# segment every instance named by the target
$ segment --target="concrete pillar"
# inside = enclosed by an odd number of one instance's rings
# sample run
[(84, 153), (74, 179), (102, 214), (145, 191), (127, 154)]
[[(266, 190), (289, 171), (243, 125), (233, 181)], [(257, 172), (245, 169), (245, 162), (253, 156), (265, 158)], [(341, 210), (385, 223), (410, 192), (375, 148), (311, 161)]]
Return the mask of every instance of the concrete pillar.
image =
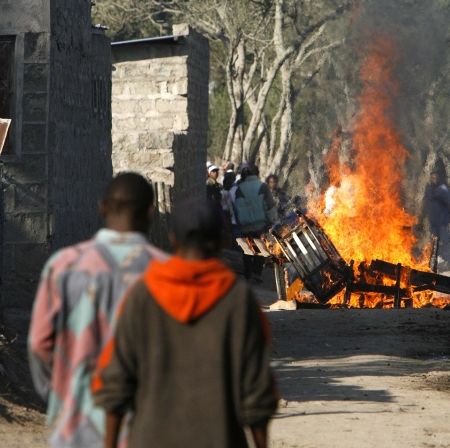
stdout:
[(157, 192), (157, 212), (152, 230), (153, 241), (163, 246), (167, 245), (167, 220), (173, 204), (185, 197), (205, 196), (205, 172), (208, 120), (209, 45), (207, 39), (186, 25), (174, 25), (172, 36), (114, 43), (112, 47), (113, 61), (112, 113), (113, 121), (113, 165), (115, 173), (129, 170), (141, 172), (152, 181)]

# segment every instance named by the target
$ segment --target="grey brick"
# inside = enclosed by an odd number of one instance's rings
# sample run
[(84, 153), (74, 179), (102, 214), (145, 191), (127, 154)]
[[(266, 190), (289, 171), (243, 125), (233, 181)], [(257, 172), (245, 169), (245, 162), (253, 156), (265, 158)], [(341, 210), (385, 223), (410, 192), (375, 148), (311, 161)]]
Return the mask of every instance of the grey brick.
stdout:
[(25, 62), (43, 62), (47, 60), (48, 56), (48, 33), (30, 33), (25, 33), (24, 44), (24, 58)]
[(38, 63), (25, 63), (24, 66), (24, 92), (34, 92), (39, 91), (43, 92), (47, 91), (48, 71), (48, 64)]
[(46, 151), (46, 124), (24, 124), (22, 132), (22, 152), (25, 154), (29, 153), (42, 152)]
[(36, 93), (32, 92), (23, 94), (23, 118), (25, 122), (28, 121), (42, 122), (46, 121), (47, 113), (47, 93)]

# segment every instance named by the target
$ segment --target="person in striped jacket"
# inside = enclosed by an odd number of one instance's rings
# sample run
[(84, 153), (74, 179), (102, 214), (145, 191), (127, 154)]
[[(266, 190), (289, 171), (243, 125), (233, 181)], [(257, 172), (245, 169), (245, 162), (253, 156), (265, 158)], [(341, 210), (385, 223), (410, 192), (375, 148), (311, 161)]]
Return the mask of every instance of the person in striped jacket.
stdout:
[(164, 260), (168, 257), (161, 251), (149, 244), (146, 235), (148, 231), (153, 204), (153, 189), (146, 179), (136, 173), (123, 173), (114, 178), (107, 189), (101, 205), (101, 210), (106, 225), (90, 240), (62, 249), (50, 258), (43, 269), (34, 304), (29, 335), (29, 354), (32, 377), (36, 390), (47, 403), (47, 421), (51, 427), (50, 446), (58, 448), (99, 448), (103, 446), (104, 432), (104, 412), (95, 406), (90, 391), (91, 376), (99, 353), (107, 342), (115, 325), (116, 310), (127, 290), (136, 282), (152, 259)]

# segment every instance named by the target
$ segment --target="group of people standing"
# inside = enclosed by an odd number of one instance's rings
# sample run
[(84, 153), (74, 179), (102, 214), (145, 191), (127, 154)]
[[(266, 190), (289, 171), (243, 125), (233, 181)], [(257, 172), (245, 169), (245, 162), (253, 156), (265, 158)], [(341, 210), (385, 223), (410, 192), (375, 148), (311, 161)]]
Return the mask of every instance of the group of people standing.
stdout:
[[(153, 189), (146, 179), (136, 173), (123, 173), (114, 178), (105, 192), (100, 209), (105, 224), (92, 239), (61, 250), (50, 258), (43, 269), (34, 305), (29, 335), (29, 355), (33, 380), (37, 391), (47, 403), (47, 419), (52, 429), (50, 445), (57, 448), (175, 447), (234, 448), (249, 446), (244, 428), (248, 428), (256, 448), (266, 448), (268, 422), (276, 408), (278, 398), (270, 365), (270, 338), (267, 323), (247, 283), (240, 280), (218, 257), (222, 245), (223, 219), (222, 210), (199, 198), (189, 199), (175, 208), (171, 218), (170, 238), (173, 248), (172, 256), (152, 246), (147, 239), (154, 201)], [(272, 208), (271, 196), (254, 180), (241, 189), (242, 194), (261, 189), (262, 201)], [(247, 179), (256, 175), (250, 171), (243, 175)]]
[[(220, 168), (208, 161), (207, 166), (207, 196), (210, 201), (221, 207), (228, 227), (232, 245), (236, 238), (245, 237), (258, 237), (269, 229), (287, 210), (289, 199), (285, 192), (278, 185), (278, 177), (272, 174), (267, 177), (266, 182), (259, 180), (259, 168), (253, 164), (242, 163), (235, 174), (233, 162), (225, 162), (222, 167), (223, 177), (223, 185), (219, 184)], [(261, 277), (264, 259), (260, 257), (254, 257), (243, 254), (244, 275), (246, 279), (261, 282)]]

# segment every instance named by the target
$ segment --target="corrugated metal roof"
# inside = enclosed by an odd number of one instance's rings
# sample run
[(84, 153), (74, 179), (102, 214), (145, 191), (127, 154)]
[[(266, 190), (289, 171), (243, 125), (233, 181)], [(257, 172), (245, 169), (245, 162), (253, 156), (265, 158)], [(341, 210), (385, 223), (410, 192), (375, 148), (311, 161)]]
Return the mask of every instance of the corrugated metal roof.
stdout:
[(111, 46), (134, 45), (149, 43), (161, 43), (170, 42), (175, 43), (182, 39), (184, 37), (182, 36), (168, 35), (170, 36), (162, 36), (147, 38), (131, 40), (123, 41), (111, 42)]

